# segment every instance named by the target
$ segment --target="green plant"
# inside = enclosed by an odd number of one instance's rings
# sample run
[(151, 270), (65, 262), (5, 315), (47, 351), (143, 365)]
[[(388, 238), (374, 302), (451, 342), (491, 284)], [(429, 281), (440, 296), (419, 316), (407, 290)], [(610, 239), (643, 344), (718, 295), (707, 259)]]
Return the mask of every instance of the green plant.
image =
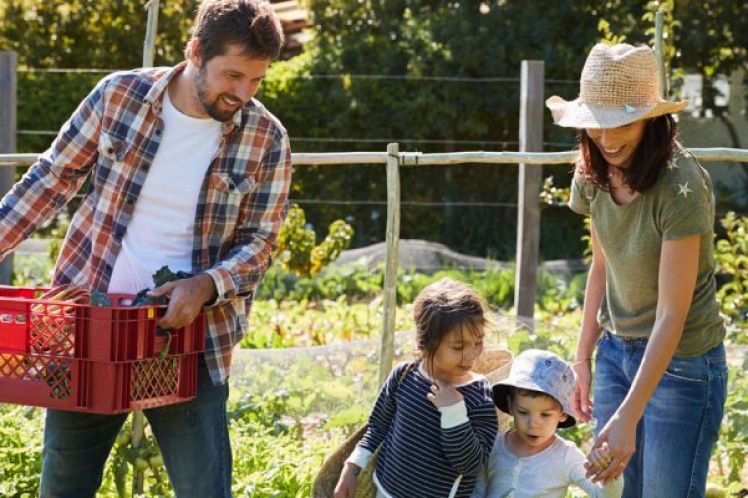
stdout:
[(122, 427), (116, 440), (106, 468), (107, 484), (112, 484), (119, 498), (125, 498), (130, 496), (130, 488), (129, 484), (136, 469), (144, 474), (144, 490), (151, 496), (163, 496), (171, 491), (160, 451), (151, 433), (150, 428), (146, 421), (144, 436), (137, 448), (133, 445), (131, 436), (132, 432), (132, 425), (129, 421)]
[(38, 482), (41, 471), (41, 439), (43, 418), (39, 409), (7, 405), (0, 405), (0, 463), (0, 496), (13, 497), (38, 496)]
[(715, 248), (715, 257), (720, 273), (728, 279), (718, 290), (717, 298), (721, 305), (722, 311), (729, 320), (729, 337), (731, 341), (740, 344), (748, 344), (748, 338), (745, 333), (748, 322), (748, 217), (737, 217), (734, 212), (729, 212), (721, 221), (721, 225), (725, 228), (726, 232), (725, 238), (717, 240)]
[(50, 284), (52, 267), (52, 263), (49, 257), (45, 255), (31, 254), (13, 254), (13, 268), (12, 285), (17, 286), (41, 287)]
[(354, 230), (344, 220), (336, 220), (330, 225), (327, 236), (320, 244), (316, 245), (316, 235), (313, 229), (307, 226), (304, 210), (294, 203), (290, 208), (286, 219), (279, 234), (278, 260), (284, 269), (292, 271), (298, 275), (307, 277), (316, 275), (319, 271), (338, 257), (342, 251), (350, 246)]
[[(727, 394), (727, 398), (724, 409), (725, 416), (721, 427), (720, 436), (717, 446), (718, 469), (726, 484), (731, 485), (736, 492), (740, 486), (743, 471), (745, 467), (748, 453), (748, 377), (744, 368), (733, 368), (729, 372), (729, 379), (730, 387)], [(723, 465), (725, 459), (728, 468), (725, 476)]]

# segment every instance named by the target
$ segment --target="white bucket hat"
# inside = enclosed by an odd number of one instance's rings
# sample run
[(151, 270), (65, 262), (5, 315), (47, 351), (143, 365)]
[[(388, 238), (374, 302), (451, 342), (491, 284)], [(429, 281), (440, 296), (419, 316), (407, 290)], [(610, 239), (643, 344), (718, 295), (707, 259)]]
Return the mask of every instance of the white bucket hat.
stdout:
[(543, 393), (555, 399), (561, 406), (568, 418), (557, 425), (562, 428), (571, 427), (576, 424), (571, 400), (576, 380), (576, 377), (570, 365), (553, 352), (541, 350), (531, 349), (522, 352), (514, 360), (508, 377), (498, 382), (492, 386), (494, 403), (500, 410), (509, 413), (508, 398), (511, 388), (520, 388)]
[(657, 61), (653, 50), (646, 46), (635, 47), (628, 44), (609, 45), (600, 42), (592, 48), (583, 68), (580, 81), (580, 96), (572, 101), (567, 101), (558, 96), (552, 96), (546, 100), (546, 106), (551, 110), (555, 124), (563, 127), (586, 128), (612, 128), (622, 126), (643, 119), (679, 112), (689, 105), (687, 101), (673, 102), (662, 99), (658, 90), (659, 73)]

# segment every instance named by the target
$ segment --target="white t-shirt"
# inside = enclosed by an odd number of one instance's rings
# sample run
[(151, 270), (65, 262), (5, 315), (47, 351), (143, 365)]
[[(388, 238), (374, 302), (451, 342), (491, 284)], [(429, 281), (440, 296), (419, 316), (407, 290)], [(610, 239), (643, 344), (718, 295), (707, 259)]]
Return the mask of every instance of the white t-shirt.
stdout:
[(152, 276), (161, 266), (168, 265), (171, 270), (192, 272), (192, 258), (195, 218), (198, 199), (207, 169), (217, 153), (221, 135), (221, 123), (211, 118), (204, 119), (187, 116), (174, 107), (166, 90), (164, 94), (161, 118), (165, 124), (160, 144), (137, 201), (113, 269), (108, 289), (109, 293), (122, 293), (133, 294), (142, 289), (155, 287)]
[(479, 474), (475, 489), (470, 498), (565, 498), (569, 485), (575, 484), (591, 497), (598, 498), (618, 498), (622, 495), (623, 483), (622, 477), (604, 486), (599, 483), (593, 483), (585, 477), (584, 463), (586, 459), (582, 452), (572, 443), (558, 436), (550, 446), (537, 454), (525, 457), (517, 457), (508, 450), (505, 443), (507, 433), (500, 433), (497, 437), (487, 464)]

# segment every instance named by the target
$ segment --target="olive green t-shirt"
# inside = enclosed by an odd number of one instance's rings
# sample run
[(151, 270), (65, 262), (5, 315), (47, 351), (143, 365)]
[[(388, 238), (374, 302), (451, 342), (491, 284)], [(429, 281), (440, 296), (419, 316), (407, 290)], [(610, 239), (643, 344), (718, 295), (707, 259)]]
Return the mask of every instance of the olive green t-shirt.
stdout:
[(674, 240), (700, 234), (700, 249), (697, 279), (690, 308), (676, 354), (682, 356), (694, 356), (702, 354), (720, 343), (724, 337), (725, 329), (716, 298), (715, 265), (713, 251), (713, 227), (715, 216), (715, 204), (710, 177), (693, 156), (677, 148), (655, 184), (626, 205), (617, 205), (609, 192), (602, 191), (576, 173), (572, 182), (570, 206), (573, 211), (590, 216), (606, 261), (606, 287), (597, 322), (604, 328), (625, 337), (649, 337), (655, 322), (658, 297), (658, 275), (662, 241)]

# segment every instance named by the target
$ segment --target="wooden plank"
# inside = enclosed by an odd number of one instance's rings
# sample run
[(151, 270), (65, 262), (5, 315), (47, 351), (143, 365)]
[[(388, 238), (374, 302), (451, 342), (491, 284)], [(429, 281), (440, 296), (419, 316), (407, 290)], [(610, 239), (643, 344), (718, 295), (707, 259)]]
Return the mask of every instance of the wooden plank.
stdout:
[(472, 152), (438, 153), (423, 154), (419, 153), (402, 153), (402, 166), (419, 166), (461, 164), (467, 163), (486, 164), (517, 164), (521, 163), (534, 164), (566, 164), (574, 162), (578, 153), (574, 151), (536, 153), (520, 152), (491, 152), (476, 151)]
[[(147, 24), (143, 47), (143, 67), (152, 67), (154, 63), (158, 25), (158, 19), (160, 0), (148, 0), (145, 6), (147, 10)], [(144, 420), (144, 413), (140, 410), (135, 410), (132, 415), (131, 441), (132, 447), (136, 449), (141, 446), (141, 442), (145, 437), (144, 429), (145, 425)], [(135, 469), (133, 475), (131, 486), (132, 492), (132, 496), (142, 496), (144, 491), (144, 486), (145, 474), (143, 470)]]
[(400, 187), (399, 168), (400, 164), (399, 147), (398, 143), (390, 143), (387, 148), (387, 196), (386, 257), (383, 296), (383, 330), (381, 342), (380, 355), (379, 384), (383, 385), (392, 369), (394, 354), (394, 333), (396, 313), (396, 291), (398, 264), (400, 221)]
[[(0, 51), (0, 154), (16, 153), (17, 109), (17, 53), (9, 51)], [(15, 176), (15, 167), (0, 168), (0, 195), (7, 193), (14, 184)], [(11, 284), (13, 262), (13, 255), (9, 254), (0, 264), (0, 284)]]
[(285, 0), (281, 1), (274, 1), (271, 5), (275, 12), (278, 13), (284, 11), (298, 9), (300, 8), (299, 2), (296, 0)]
[(667, 77), (666, 68), (664, 60), (663, 43), (664, 10), (658, 10), (655, 17), (655, 50), (657, 62), (659, 70), (659, 75), (658, 86), (660, 95), (665, 99), (667, 99), (668, 90), (667, 85)]
[[(564, 164), (573, 163), (577, 155), (577, 151), (550, 152), (486, 152), (477, 151), (470, 152), (427, 154), (405, 152), (401, 153), (401, 166), (420, 166), (474, 163), (479, 164)], [(341, 153), (292, 153), (292, 161), (295, 166), (312, 165), (387, 164), (387, 154), (382, 152), (343, 152)], [(722, 148), (694, 148), (686, 149), (702, 162), (741, 162), (748, 163), (748, 149)], [(0, 154), (0, 167), (7, 166), (29, 165), (36, 161), (39, 154)]]
[(149, 0), (145, 6), (148, 11), (147, 16), (147, 22), (146, 31), (143, 48), (143, 67), (152, 67), (154, 63), (155, 53), (155, 48), (158, 25), (159, 0)]
[[(542, 165), (519, 163), (518, 196), (517, 245), (515, 289), (514, 303), (518, 319), (529, 327), (532, 327), (535, 300), (537, 269), (539, 265), (540, 213), (539, 196), (542, 180)], [(521, 152), (529, 152), (542, 151), (543, 143), (544, 79), (544, 62), (523, 60), (521, 67), (521, 90), (519, 139)]]

